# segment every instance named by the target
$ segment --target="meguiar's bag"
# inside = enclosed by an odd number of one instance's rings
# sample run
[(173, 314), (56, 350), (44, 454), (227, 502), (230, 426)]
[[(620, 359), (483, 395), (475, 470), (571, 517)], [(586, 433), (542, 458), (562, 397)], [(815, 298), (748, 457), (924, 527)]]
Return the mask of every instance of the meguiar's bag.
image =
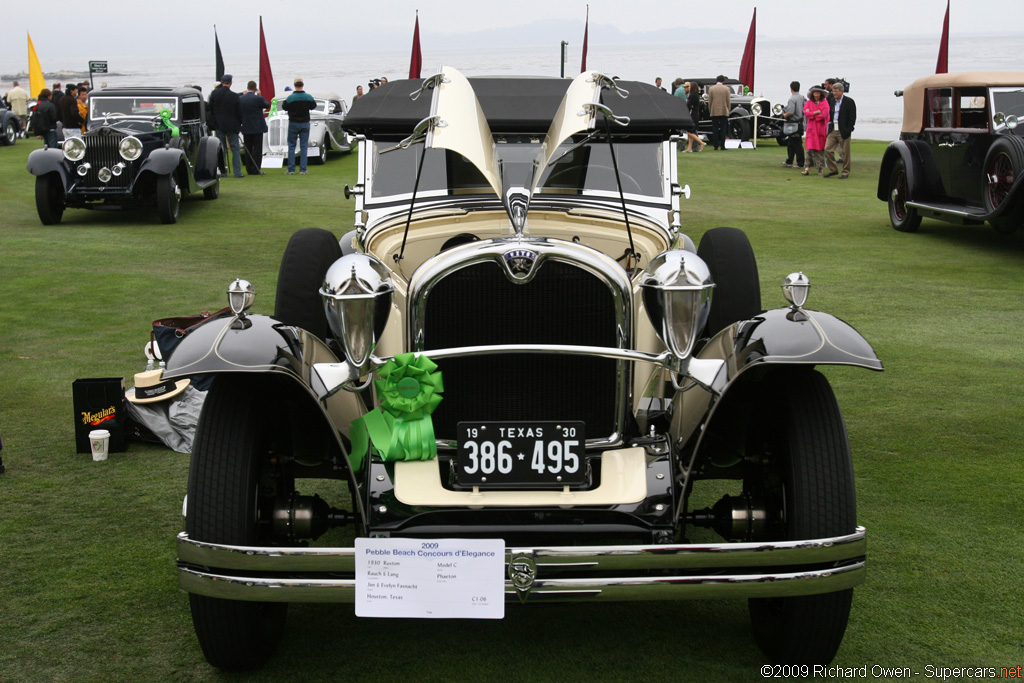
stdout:
[(75, 380), (72, 386), (75, 426), (76, 453), (90, 453), (89, 432), (98, 429), (104, 429), (110, 432), (109, 452), (122, 452), (126, 450), (126, 442), (125, 427), (128, 416), (125, 407), (125, 385), (124, 378), (87, 378)]

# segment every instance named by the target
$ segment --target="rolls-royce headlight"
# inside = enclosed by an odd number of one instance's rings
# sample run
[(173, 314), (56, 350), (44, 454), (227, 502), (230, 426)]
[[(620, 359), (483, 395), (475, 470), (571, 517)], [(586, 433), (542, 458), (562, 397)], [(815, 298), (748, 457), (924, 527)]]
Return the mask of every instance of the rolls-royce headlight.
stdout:
[(75, 162), (79, 161), (85, 156), (86, 148), (86, 143), (81, 137), (70, 137), (64, 141), (63, 148), (63, 153), (66, 159)]
[(762, 115), (762, 106), (758, 103), (754, 103), (751, 108), (752, 115)]
[(363, 376), (370, 367), (370, 355), (385, 327), (389, 316), (394, 285), (384, 264), (373, 256), (358, 253), (346, 255), (336, 261), (327, 271), (320, 293), (323, 299), (326, 315), (333, 337), (338, 340), (344, 351), (347, 362)]
[(143, 147), (141, 141), (132, 135), (123, 139), (119, 145), (119, 152), (123, 159), (127, 161), (133, 161), (137, 159), (141, 156)]
[(707, 321), (714, 284), (708, 267), (704, 261), (693, 252), (682, 250), (671, 250), (660, 254), (650, 261), (641, 280), (644, 304), (651, 322), (660, 338), (676, 358), (678, 369), (682, 370), (692, 354), (694, 343)]

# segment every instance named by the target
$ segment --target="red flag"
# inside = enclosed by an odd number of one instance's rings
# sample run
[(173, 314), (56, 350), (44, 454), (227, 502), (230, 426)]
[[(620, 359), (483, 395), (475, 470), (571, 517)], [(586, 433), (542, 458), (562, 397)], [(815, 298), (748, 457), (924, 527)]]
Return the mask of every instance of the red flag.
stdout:
[(752, 91), (754, 90), (755, 54), (756, 30), (756, 7), (755, 7), (745, 46), (745, 47), (739, 70), (739, 80)]
[(414, 32), (409, 71), (409, 78), (420, 78), (422, 63), (419, 32), (418, 17), (418, 12), (417, 10)]
[(261, 95), (269, 102), (275, 97), (275, 87), (271, 67), (267, 50), (264, 32), (262, 22), (262, 17), (260, 17), (260, 41), (259, 76), (259, 86)]
[(589, 5), (587, 5), (587, 9), (582, 51), (581, 69), (581, 73), (585, 72), (587, 68), (586, 64), (588, 48), (589, 11)]
[(948, 44), (949, 22), (949, 15), (950, 9), (949, 4), (949, 0), (947, 0), (947, 7), (943, 24), (935, 74), (948, 73)]
[(216, 82), (219, 83), (225, 72), (225, 67), (215, 25), (214, 24), (215, 34), (215, 66)]

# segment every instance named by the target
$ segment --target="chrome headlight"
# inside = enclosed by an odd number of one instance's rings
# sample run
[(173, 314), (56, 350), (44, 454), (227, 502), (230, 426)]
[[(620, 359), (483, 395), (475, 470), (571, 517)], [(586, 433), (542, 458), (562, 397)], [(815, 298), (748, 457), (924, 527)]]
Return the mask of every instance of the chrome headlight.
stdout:
[(758, 103), (753, 103), (751, 109), (752, 115), (762, 115), (762, 106)]
[(342, 345), (347, 361), (362, 377), (370, 367), (370, 355), (384, 329), (390, 312), (392, 295), (394, 288), (390, 275), (382, 262), (371, 255), (356, 253), (346, 255), (336, 261), (327, 271), (320, 293), (323, 299), (326, 315), (332, 334)]
[(253, 285), (248, 281), (241, 279), (235, 279), (229, 286), (227, 290), (230, 308), (235, 315), (241, 315), (253, 305), (255, 297), (255, 290)]
[(693, 252), (682, 250), (671, 250), (660, 254), (650, 261), (641, 280), (644, 304), (649, 318), (658, 335), (678, 361), (679, 370), (683, 369), (692, 352), (694, 343), (707, 321), (714, 284), (711, 279), (710, 270), (704, 261)]
[(91, 169), (91, 165), (87, 162), (80, 164), (77, 170), (77, 174), (82, 177), (86, 176)]
[(784, 111), (784, 106), (780, 103), (776, 103), (772, 109), (773, 114), (776, 116), (781, 116)]
[(119, 145), (119, 152), (122, 158), (128, 161), (133, 161), (137, 159), (141, 156), (143, 148), (141, 141), (132, 135), (123, 139)]
[(82, 138), (76, 137), (72, 137), (65, 140), (63, 146), (63, 153), (66, 159), (73, 162), (79, 161), (85, 156), (86, 148), (86, 143)]

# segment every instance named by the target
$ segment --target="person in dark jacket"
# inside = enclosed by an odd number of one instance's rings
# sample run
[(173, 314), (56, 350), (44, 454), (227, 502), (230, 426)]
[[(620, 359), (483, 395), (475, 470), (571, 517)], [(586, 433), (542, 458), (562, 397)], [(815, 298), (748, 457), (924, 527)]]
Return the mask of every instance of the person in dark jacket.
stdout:
[(310, 112), (316, 108), (316, 102), (313, 97), (304, 91), (304, 81), (300, 78), (296, 78), (294, 82), (295, 89), (284, 102), (283, 109), (289, 114), (288, 139), (288, 167), (285, 174), (293, 175), (295, 171), (295, 149), (297, 140), (300, 146), (300, 174), (307, 174), (308, 141), (310, 129)]
[(823, 176), (827, 178), (840, 174), (834, 155), (837, 148), (841, 151), (841, 162), (843, 166), (840, 179), (848, 179), (851, 170), (850, 149), (850, 141), (856, 122), (856, 107), (854, 101), (848, 96), (844, 95), (844, 85), (837, 80), (832, 86), (833, 95), (825, 147), (825, 161), (829, 171)]
[(234, 172), (234, 177), (239, 178), (243, 177), (241, 166), (239, 136), (241, 129), (241, 112), (239, 95), (231, 90), (232, 75), (226, 73), (221, 80), (221, 86), (215, 89), (210, 98), (210, 106), (216, 121), (216, 133), (225, 151), (230, 148), (231, 154), (231, 165)]
[(83, 122), (77, 103), (78, 87), (70, 83), (64, 97), (61, 98), (59, 103), (56, 107), (58, 114), (58, 118), (65, 132), (65, 137), (75, 136), (80, 133)]
[(261, 169), (263, 154), (263, 137), (268, 129), (264, 115), (264, 111), (270, 108), (270, 103), (258, 92), (256, 81), (248, 81), (246, 93), (240, 96), (241, 120), (241, 128), (245, 150), (247, 174), (252, 175), (264, 175)]
[(45, 88), (38, 94), (38, 102), (33, 115), (33, 131), (35, 135), (43, 138), (45, 146), (51, 148), (57, 148), (56, 123), (58, 119), (58, 113), (50, 100), (51, 91)]
[(59, 82), (54, 82), (51, 97), (51, 101), (55, 107), (57, 107), (59, 112), (59, 105), (60, 99), (64, 96), (64, 92), (61, 90), (61, 86)]

